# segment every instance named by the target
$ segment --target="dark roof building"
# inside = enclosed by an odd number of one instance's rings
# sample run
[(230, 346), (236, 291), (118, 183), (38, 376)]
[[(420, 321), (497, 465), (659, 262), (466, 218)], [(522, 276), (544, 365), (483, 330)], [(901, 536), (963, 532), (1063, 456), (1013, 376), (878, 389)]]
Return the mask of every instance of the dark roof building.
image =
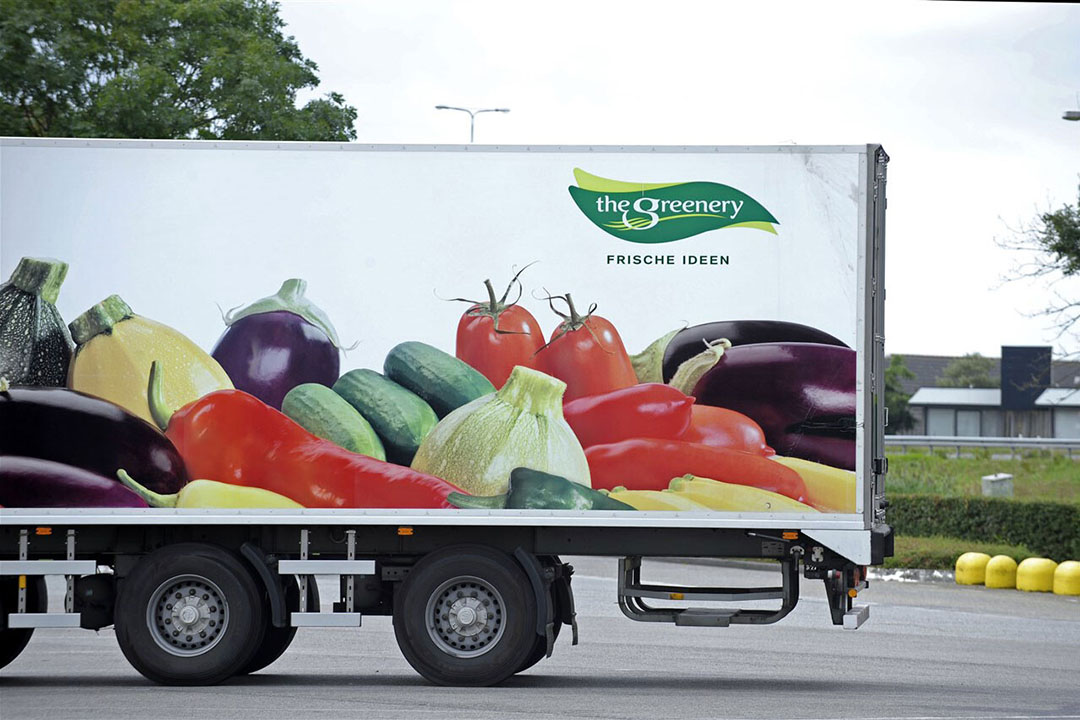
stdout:
[[(960, 356), (948, 356), (909, 354), (898, 353), (903, 358), (905, 366), (914, 373), (915, 378), (902, 380), (902, 386), (905, 393), (912, 394), (922, 387), (936, 387), (946, 368), (954, 361), (960, 359)], [(1051, 376), (1050, 387), (1073, 388), (1080, 388), (1080, 361), (1054, 361), (1051, 366)], [(986, 358), (992, 362), (991, 376), (999, 377), (1001, 369), (1001, 358)], [(886, 367), (890, 358), (886, 357)]]
[(988, 436), (1080, 438), (1080, 361), (1053, 361), (1050, 347), (1027, 347), (1003, 346), (1001, 358), (991, 358), (991, 377), (1001, 377), (1001, 388), (944, 388), (939, 384), (948, 365), (959, 358), (955, 356), (902, 355), (905, 365), (916, 377), (902, 380), (903, 391), (912, 395), (908, 403), (916, 422), (910, 434), (937, 436)]

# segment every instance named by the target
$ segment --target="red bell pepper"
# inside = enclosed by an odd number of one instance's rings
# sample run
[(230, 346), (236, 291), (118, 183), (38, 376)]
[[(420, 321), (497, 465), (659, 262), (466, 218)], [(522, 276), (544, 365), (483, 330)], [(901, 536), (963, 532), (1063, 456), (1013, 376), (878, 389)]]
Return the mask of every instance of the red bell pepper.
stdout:
[(760, 455), (677, 440), (651, 439), (632, 439), (614, 443), (594, 446), (585, 450), (594, 489), (611, 489), (621, 485), (630, 490), (665, 490), (673, 478), (688, 474), (729, 483), (751, 486), (781, 494), (804, 503), (806, 496), (805, 484), (799, 474), (787, 467)]
[(543, 332), (534, 316), (527, 309), (507, 301), (511, 289), (518, 278), (516, 274), (501, 299), (497, 299), (490, 280), (484, 280), (489, 296), (488, 303), (476, 302), (463, 314), (458, 324), (456, 338), (456, 356), (480, 372), (497, 388), (505, 384), (514, 366), (532, 367), (533, 355), (544, 345)]
[(694, 398), (666, 385), (657, 383), (644, 383), (598, 395), (587, 396), (565, 403), (563, 410), (565, 417), (583, 447), (619, 441), (637, 437), (646, 437), (675, 439), (686, 432), (690, 424)]
[(565, 395), (567, 401), (586, 396), (600, 394), (637, 384), (637, 377), (620, 335), (610, 321), (593, 314), (594, 304), (584, 316), (578, 313), (569, 294), (549, 297), (549, 303), (558, 297), (570, 307), (568, 315), (551, 308), (564, 320), (553, 332), (547, 344), (538, 351), (534, 359), (533, 368), (562, 380), (568, 385)]
[(775, 450), (766, 443), (764, 431), (755, 421), (739, 412), (718, 407), (703, 405), (694, 405), (691, 411), (691, 419), (689, 425), (677, 439), (711, 446), (743, 451), (765, 456), (776, 455)]
[(167, 425), (166, 433), (183, 458), (191, 476), (273, 491), (309, 508), (454, 508), (446, 500), (448, 493), (462, 490), (440, 478), (355, 453), (312, 434), (280, 412), (240, 390), (220, 390), (201, 397), (176, 411), (170, 418), (155, 387), (159, 377), (156, 363), (150, 379), (150, 407), (157, 423)]

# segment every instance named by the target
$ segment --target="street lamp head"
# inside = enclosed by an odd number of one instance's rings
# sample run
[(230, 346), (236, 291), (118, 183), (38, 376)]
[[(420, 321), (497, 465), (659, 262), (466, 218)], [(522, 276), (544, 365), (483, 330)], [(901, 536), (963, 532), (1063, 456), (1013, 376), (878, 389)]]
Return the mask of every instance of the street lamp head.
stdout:
[(1071, 121), (1080, 121), (1080, 111), (1065, 111), (1063, 115), (1063, 119)]
[(509, 108), (498, 108), (472, 109), (453, 106), (440, 105), (436, 105), (434, 109), (443, 110), (455, 110), (464, 112), (468, 114), (470, 118), (470, 143), (474, 142), (474, 136), (475, 116), (482, 113), (491, 112), (509, 113)]

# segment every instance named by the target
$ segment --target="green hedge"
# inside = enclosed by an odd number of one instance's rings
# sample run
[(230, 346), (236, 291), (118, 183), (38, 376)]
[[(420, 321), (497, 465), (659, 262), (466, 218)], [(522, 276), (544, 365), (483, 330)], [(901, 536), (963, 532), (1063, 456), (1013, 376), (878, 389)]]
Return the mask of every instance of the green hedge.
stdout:
[(1080, 507), (1073, 504), (1046, 502), (1024, 502), (1010, 499), (981, 497), (947, 497), (932, 495), (890, 495), (887, 519), (898, 536), (949, 536), (974, 541), (1022, 545), (1059, 562), (1072, 559), (1080, 559)]

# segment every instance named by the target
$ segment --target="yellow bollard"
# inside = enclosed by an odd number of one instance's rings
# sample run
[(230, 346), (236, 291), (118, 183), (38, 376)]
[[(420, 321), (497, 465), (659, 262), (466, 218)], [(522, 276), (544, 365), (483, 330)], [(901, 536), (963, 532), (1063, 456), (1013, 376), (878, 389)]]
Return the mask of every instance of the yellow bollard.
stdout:
[(1054, 573), (1053, 584), (1053, 590), (1054, 594), (1065, 595), (1080, 595), (1080, 562), (1074, 561), (1065, 561), (1058, 565)]
[(1036, 592), (1050, 592), (1053, 588), (1053, 579), (1058, 563), (1046, 558), (1028, 558), (1021, 562), (1017, 570), (1016, 579), (1016, 588), (1023, 591)]
[(991, 559), (989, 555), (979, 552), (968, 552), (961, 555), (957, 560), (955, 566), (955, 580), (957, 584), (966, 585), (982, 585), (985, 581), (986, 566)]
[(1011, 557), (1004, 555), (997, 555), (990, 559), (985, 569), (985, 585), (989, 588), (1004, 588), (1015, 589), (1016, 583), (1017, 563)]

